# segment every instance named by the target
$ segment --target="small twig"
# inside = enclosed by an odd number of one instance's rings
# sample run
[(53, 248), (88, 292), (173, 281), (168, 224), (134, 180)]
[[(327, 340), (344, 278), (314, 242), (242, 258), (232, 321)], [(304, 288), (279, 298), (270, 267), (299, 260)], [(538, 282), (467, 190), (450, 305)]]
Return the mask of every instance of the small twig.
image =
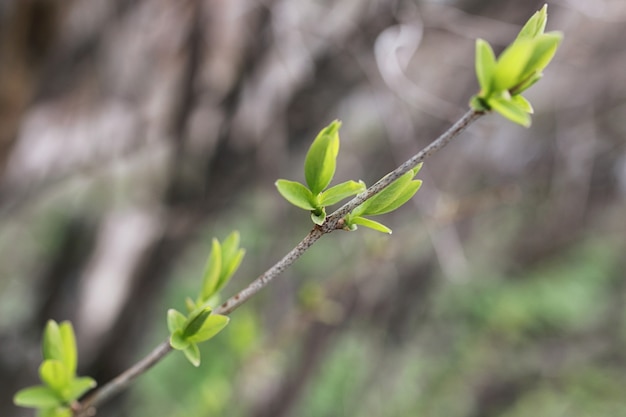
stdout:
[(95, 391), (80, 403), (79, 409), (75, 414), (76, 417), (86, 417), (96, 415), (96, 407), (105, 402), (110, 398), (127, 387), (132, 381), (163, 359), (172, 349), (168, 338), (157, 346), (145, 357), (124, 372)]
[(290, 266), (310, 247), (318, 240), (322, 237), (324, 233), (320, 227), (315, 227), (308, 233), (306, 237), (279, 261), (252, 282), (245, 288), (230, 298), (217, 308), (214, 312), (218, 314), (229, 314), (250, 298), (264, 287), (272, 280)]
[[(470, 109), (454, 125), (423, 149), (390, 173), (327, 217), (323, 225), (314, 227), (297, 245), (280, 260), (253, 281), (245, 288), (230, 298), (213, 311), (214, 313), (228, 315), (258, 292), (289, 267), (309, 248), (324, 235), (340, 228), (342, 219), (349, 213), (368, 199), (379, 193), (394, 181), (440, 149), (444, 147), (454, 138), (484, 113)], [(96, 407), (125, 388), (138, 376), (156, 364), (172, 350), (168, 339), (157, 346), (153, 351), (140, 361), (111, 381), (106, 384), (82, 401), (79, 411), (75, 413), (75, 417), (85, 417), (95, 415)]]

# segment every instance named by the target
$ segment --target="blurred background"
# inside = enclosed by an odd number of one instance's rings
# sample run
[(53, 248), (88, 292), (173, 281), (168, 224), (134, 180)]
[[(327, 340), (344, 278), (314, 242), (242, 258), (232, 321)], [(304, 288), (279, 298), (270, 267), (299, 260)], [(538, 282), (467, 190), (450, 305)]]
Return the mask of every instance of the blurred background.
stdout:
[[(302, 181), (304, 154), (318, 131), (336, 117), (343, 121), (336, 183), (352, 178), (371, 184), (428, 143), (464, 113), (477, 87), (473, 68), (475, 38), (485, 38), (500, 52), (544, 1), (484, 0), (5, 0), (0, 3), (0, 416), (33, 416), (32, 410), (17, 409), (10, 400), (18, 389), (37, 383), (41, 332), (47, 319), (72, 320), (78, 336), (80, 375), (90, 375), (103, 385), (166, 338), (166, 309), (184, 309), (184, 298), (197, 292), (211, 239), (239, 229), (248, 255), (223, 296), (231, 296), (291, 249), (312, 228), (308, 215), (285, 202), (273, 187), (277, 177)], [(202, 348), (202, 366), (195, 369), (176, 351), (99, 411), (98, 416), (249, 416), (253, 417), (416, 416), (466, 417), (515, 416), (626, 416), (626, 146), (626, 3), (621, 0), (550, 0), (548, 30), (564, 31), (565, 39), (542, 81), (526, 94), (536, 109), (529, 130), (492, 115), (482, 118), (457, 140), (426, 162), (420, 174), (425, 184), (410, 204), (381, 220), (395, 231), (390, 237), (367, 229), (326, 236), (268, 288), (232, 315), (230, 327)]]

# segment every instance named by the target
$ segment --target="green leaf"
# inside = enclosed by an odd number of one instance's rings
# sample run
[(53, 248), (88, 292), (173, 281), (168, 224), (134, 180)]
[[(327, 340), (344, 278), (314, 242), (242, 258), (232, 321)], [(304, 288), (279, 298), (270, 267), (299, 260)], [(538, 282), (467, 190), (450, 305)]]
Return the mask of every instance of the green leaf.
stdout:
[(89, 377), (79, 377), (71, 381), (68, 388), (68, 396), (67, 401), (71, 401), (79, 399), (81, 396), (91, 389), (96, 387), (97, 384), (95, 380)]
[(245, 250), (239, 248), (240, 241), (240, 237), (239, 233), (235, 231), (230, 234), (224, 241), (222, 245), (222, 270), (217, 285), (214, 289), (213, 294), (219, 292), (228, 282), (240, 265), (245, 254)]
[(354, 181), (348, 181), (334, 186), (325, 191), (320, 194), (319, 201), (321, 206), (329, 206), (337, 203), (346, 198), (357, 194), (366, 190), (365, 184), (361, 181), (358, 182)]
[(206, 264), (203, 276), (203, 283), (199, 301), (203, 302), (207, 300), (211, 295), (215, 293), (215, 288), (217, 287), (222, 267), (222, 252), (220, 243), (215, 237), (212, 241), (212, 249)]
[(352, 212), (356, 215), (378, 215), (387, 213), (396, 209), (408, 201), (417, 191), (421, 185), (421, 181), (412, 179), (415, 175), (412, 170), (403, 175), (378, 194), (365, 202), (360, 210), (356, 209)]
[(325, 222), (326, 214), (325, 209), (321, 209), (323, 210), (319, 210), (319, 215), (316, 211), (311, 212), (311, 220), (317, 225), (321, 225)]
[(170, 339), (170, 344), (174, 349), (178, 350), (182, 350), (186, 349), (189, 345), (189, 342), (184, 338), (183, 337), (183, 331), (181, 330), (176, 330), (171, 334)]
[(496, 65), (496, 59), (492, 48), (487, 42), (481, 39), (477, 39), (476, 43), (475, 62), (475, 68), (478, 81), (481, 88), (481, 95), (488, 96), (491, 92), (493, 75)]
[(226, 263), (236, 256), (239, 249), (240, 239), (240, 235), (237, 231), (233, 231), (222, 243), (222, 260)]
[(546, 4), (538, 11), (528, 20), (519, 33), (516, 39), (531, 39), (536, 37), (540, 35), (544, 32), (547, 20), (547, 4)]
[(492, 97), (489, 102), (493, 109), (506, 118), (525, 127), (529, 127), (531, 123), (530, 115), (518, 104), (512, 100), (501, 97)]
[(63, 342), (58, 324), (53, 320), (49, 320), (44, 331), (42, 346), (43, 359), (46, 359), (64, 361), (63, 348)]
[(186, 357), (193, 366), (198, 367), (200, 364), (200, 352), (198, 346), (194, 343), (190, 343), (184, 350), (183, 348), (183, 353), (184, 353)]
[(524, 74), (522, 78), (527, 78), (532, 74), (541, 72), (549, 63), (554, 56), (563, 36), (560, 32), (549, 32), (551, 33), (544, 34), (534, 40), (534, 47), (532, 53), (527, 61), (522, 73)]
[(218, 292), (227, 284), (230, 279), (238, 269), (242, 261), (245, 254), (245, 249), (240, 249), (229, 259), (224, 259), (223, 263), (225, 263), (222, 273), (220, 277), (220, 281), (215, 291)]
[(389, 234), (393, 231), (386, 226), (378, 222), (358, 216), (351, 219), (351, 224), (360, 225), (364, 226), (377, 231)]
[(68, 407), (56, 407), (44, 409), (39, 409), (38, 417), (71, 417), (73, 414), (72, 410)]
[(290, 203), (300, 208), (307, 210), (315, 210), (314, 199), (312, 192), (303, 185), (298, 182), (281, 179), (279, 179), (275, 184), (280, 194)]
[(169, 309), (167, 313), (167, 323), (170, 334), (172, 334), (178, 330), (182, 330), (185, 324), (186, 318), (183, 314), (178, 311), (174, 309)]
[(225, 328), (229, 321), (229, 317), (222, 315), (210, 315), (205, 321), (200, 329), (196, 333), (186, 339), (192, 343), (197, 343), (202, 342), (208, 340), (213, 337), (218, 333), (224, 328)]
[(207, 319), (211, 314), (211, 309), (207, 307), (207, 308), (197, 310), (196, 312), (192, 312), (186, 321), (184, 327), (182, 335), (183, 338), (186, 339), (196, 334), (202, 327)]
[(63, 362), (66, 368), (70, 378), (74, 377), (76, 373), (77, 361), (77, 352), (75, 336), (72, 324), (68, 321), (64, 321), (59, 325), (59, 329), (62, 342), (62, 350)]
[(13, 400), (14, 404), (22, 407), (41, 408), (50, 408), (60, 406), (63, 402), (52, 389), (46, 386), (40, 385), (38, 386), (29, 387), (19, 391), (14, 395)]
[(194, 300), (189, 297), (186, 297), (185, 302), (185, 306), (188, 312), (192, 312), (193, 311), (203, 303), (201, 301), (198, 306), (197, 304), (196, 306), (196, 302), (192, 301)]
[(510, 90), (510, 94), (514, 96), (518, 95), (528, 89), (543, 77), (543, 73), (537, 72), (531, 74), (524, 80), (519, 84), (514, 87)]
[(376, 213), (378, 215), (387, 213), (395, 210), (403, 205), (409, 201), (421, 187), (423, 181), (419, 180), (414, 180), (405, 185), (396, 196), (394, 200), (388, 205), (384, 207), (384, 210)]
[(63, 389), (69, 385), (71, 379), (67, 369), (63, 363), (58, 360), (51, 359), (43, 361), (39, 368), (39, 375), (41, 380), (47, 385), (55, 391), (59, 393), (63, 391)]
[(474, 95), (470, 100), (469, 104), (472, 109), (477, 111), (481, 111), (482, 112), (491, 110), (491, 109), (488, 105), (486, 100), (482, 97), (478, 95)]
[(519, 108), (527, 113), (531, 114), (535, 113), (530, 102), (524, 97), (520, 95), (516, 95), (511, 97), (511, 99)]
[(493, 78), (494, 91), (507, 91), (523, 81), (522, 76), (529, 60), (533, 52), (535, 44), (533, 40), (522, 39), (509, 45), (500, 56), (495, 67)]
[(308, 187), (313, 195), (317, 195), (329, 185), (334, 175), (336, 167), (336, 160), (339, 149), (339, 137), (338, 132), (341, 126), (341, 122), (335, 120), (326, 127), (322, 129), (313, 142), (306, 156), (305, 163), (305, 177)]

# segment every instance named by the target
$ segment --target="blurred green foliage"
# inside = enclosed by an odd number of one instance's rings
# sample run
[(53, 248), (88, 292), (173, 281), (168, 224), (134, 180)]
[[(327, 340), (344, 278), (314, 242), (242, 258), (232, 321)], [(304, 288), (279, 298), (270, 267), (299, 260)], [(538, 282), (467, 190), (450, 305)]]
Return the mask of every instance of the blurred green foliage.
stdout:
[[(516, 273), (493, 273), (458, 282), (447, 281), (435, 288), (425, 322), (418, 322), (401, 343), (390, 339), (385, 329), (375, 329), (356, 318), (337, 334), (289, 415), (324, 417), (349, 415), (372, 416), (395, 416), (420, 415), (453, 417), (471, 415), (467, 412), (481, 407), (494, 416), (560, 415), (577, 416), (601, 415), (626, 416), (626, 403), (621, 393), (626, 377), (611, 368), (610, 358), (597, 360), (602, 350), (593, 334), (604, 331), (615, 332), (605, 324), (614, 307), (609, 301), (620, 281), (618, 249), (609, 242), (590, 238), (565, 252)], [(253, 364), (264, 363), (267, 367), (277, 366), (269, 375), (280, 375), (297, 357), (299, 343), (268, 340), (272, 334), (247, 306), (237, 313), (228, 329), (202, 349), (207, 359), (197, 371), (179, 372), (180, 358), (171, 358), (144, 377), (133, 391), (138, 408), (135, 415), (166, 415), (190, 417), (212, 415), (247, 416), (254, 407), (253, 395), (248, 394), (250, 374), (255, 375)], [(307, 263), (319, 262), (322, 257), (332, 266), (342, 262), (335, 247), (335, 259), (326, 250), (312, 251)], [(260, 372), (253, 386), (275, 383), (266, 373)], [(483, 398), (479, 395), (487, 388), (495, 391), (494, 398)]]

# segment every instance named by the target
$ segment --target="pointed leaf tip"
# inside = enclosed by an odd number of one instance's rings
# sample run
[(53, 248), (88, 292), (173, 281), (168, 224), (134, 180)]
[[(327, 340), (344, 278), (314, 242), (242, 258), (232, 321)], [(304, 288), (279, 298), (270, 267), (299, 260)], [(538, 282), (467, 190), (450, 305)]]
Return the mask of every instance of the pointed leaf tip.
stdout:
[(326, 127), (321, 130), (311, 145), (305, 159), (305, 177), (308, 187), (313, 195), (316, 195), (323, 191), (331, 182), (336, 169), (336, 160), (339, 149), (339, 136), (338, 132), (342, 122), (335, 120)]
[(184, 355), (193, 366), (197, 367), (200, 365), (201, 361), (200, 352), (198, 346), (194, 343), (190, 343), (183, 351)]

